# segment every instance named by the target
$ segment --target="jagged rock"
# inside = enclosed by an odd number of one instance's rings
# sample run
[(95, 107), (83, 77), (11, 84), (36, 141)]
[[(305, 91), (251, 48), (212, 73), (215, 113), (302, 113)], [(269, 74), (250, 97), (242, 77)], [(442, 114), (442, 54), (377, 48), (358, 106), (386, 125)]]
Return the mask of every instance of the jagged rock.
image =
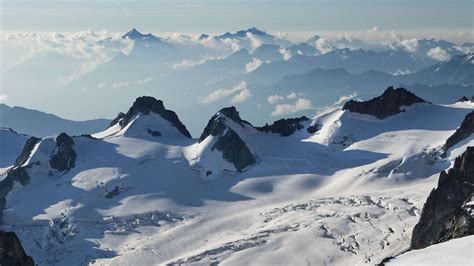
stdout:
[(0, 265), (22, 266), (31, 266), (35, 265), (35, 264), (32, 258), (26, 254), (22, 246), (20, 241), (14, 232), (7, 232), (0, 230)]
[(231, 107), (223, 108), (216, 114), (210, 119), (199, 139), (199, 143), (201, 142), (210, 135), (216, 136), (220, 134), (224, 131), (226, 127), (224, 119), (220, 114), (221, 114), (242, 126), (245, 124), (252, 126), (249, 122), (241, 119), (239, 113), (234, 106)]
[(293, 134), (295, 132), (304, 128), (303, 122), (307, 121), (310, 119), (305, 116), (298, 118), (281, 119), (276, 121), (271, 125), (266, 124), (265, 126), (261, 127), (257, 127), (256, 129), (260, 131), (280, 134), (282, 136), (289, 136)]
[(6, 176), (0, 183), (0, 222), (2, 221), (3, 217), (2, 213), (6, 206), (6, 197), (11, 190), (12, 190), (14, 185), (14, 181), (20, 182), (20, 184), (25, 185), (29, 182), (30, 178), (26, 170), (28, 168), (32, 166), (23, 166), (29, 159), (34, 148), (40, 139), (34, 137), (30, 137), (26, 142), (23, 147), (22, 151), (19, 156), (18, 156), (14, 165), (8, 172)]
[(158, 137), (162, 135), (161, 132), (160, 132), (156, 130), (147, 129), (147, 132), (151, 135), (155, 137)]
[(14, 166), (21, 166), (25, 163), (26, 163), (31, 154), (31, 153), (33, 149), (40, 139), (35, 137), (30, 137), (26, 142), (23, 147), (22, 151), (19, 156), (16, 160)]
[(175, 127), (184, 135), (189, 138), (191, 138), (190, 134), (186, 128), (181, 122), (175, 112), (165, 109), (162, 100), (157, 100), (153, 97), (147, 96), (143, 96), (137, 98), (133, 104), (126, 114), (120, 113), (118, 115), (111, 123), (109, 127), (119, 124), (122, 129), (139, 113), (147, 115), (151, 112), (155, 113), (159, 115), (164, 119), (168, 121)]
[(56, 145), (56, 149), (51, 156), (49, 163), (51, 167), (59, 171), (65, 171), (71, 169), (74, 165), (77, 157), (76, 153), (72, 147), (74, 143), (73, 139), (65, 133), (60, 133), (55, 139)]
[(310, 134), (312, 134), (316, 133), (319, 129), (320, 126), (317, 124), (313, 124), (315, 125), (312, 125), (307, 128), (307, 132)]
[(395, 89), (392, 87), (388, 87), (381, 96), (374, 98), (371, 100), (363, 102), (360, 102), (352, 100), (348, 101), (343, 107), (343, 110), (348, 110), (352, 112), (372, 115), (380, 119), (400, 113), (405, 111), (401, 107), (405, 106), (409, 106), (415, 103), (420, 103), (425, 101), (414, 94), (403, 88), (399, 88)]
[(243, 127), (245, 123), (250, 126), (252, 125), (246, 121), (241, 119), (237, 110), (233, 107), (229, 107), (220, 110), (219, 112), (210, 119), (199, 139), (199, 143), (200, 143), (211, 135), (217, 138), (210, 150), (218, 149), (217, 150), (221, 151), (225, 160), (233, 164), (238, 171), (240, 171), (256, 162), (256, 157), (251, 152), (245, 143), (233, 129), (226, 125), (226, 120), (227, 118)]
[(472, 206), (466, 206), (466, 203), (471, 202), (474, 197), (474, 147), (469, 147), (460, 157), (456, 158), (453, 168), (449, 169), (447, 174), (444, 170), (440, 175), (437, 188), (432, 190), (424, 205), (420, 219), (413, 231), (411, 242), (411, 248), (418, 249), (434, 244), (447, 241), (451, 239), (474, 234), (474, 212), (472, 212)]
[(458, 143), (472, 135), (474, 132), (474, 111), (472, 111), (472, 112), (466, 115), (460, 126), (455, 132), (454, 134), (447, 139), (445, 145), (444, 143), (443, 149), (445, 152)]
[(215, 149), (221, 151), (225, 160), (234, 164), (235, 168), (239, 171), (241, 171), (248, 166), (255, 163), (255, 156), (251, 153), (249, 149), (237, 134), (232, 130), (228, 129), (224, 136), (220, 137), (220, 139), (212, 146), (212, 150)]
[(474, 96), (471, 96), (470, 100), (468, 97), (464, 96), (460, 98), (457, 102), (468, 102), (466, 101), (474, 102)]

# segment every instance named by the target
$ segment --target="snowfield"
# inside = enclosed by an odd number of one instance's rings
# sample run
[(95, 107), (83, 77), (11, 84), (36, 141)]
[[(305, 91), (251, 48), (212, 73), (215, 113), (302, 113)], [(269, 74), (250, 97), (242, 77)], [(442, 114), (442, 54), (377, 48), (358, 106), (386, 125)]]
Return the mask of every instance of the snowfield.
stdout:
[[(17, 232), (27, 253), (40, 265), (152, 265), (156, 264), (295, 265), (348, 265), (380, 263), (384, 258), (401, 254), (409, 248), (412, 229), (417, 222), (426, 197), (437, 184), (439, 172), (450, 167), (455, 157), (474, 144), (474, 135), (455, 146), (444, 158), (440, 157), (440, 148), (474, 106), (466, 102), (451, 105), (415, 104), (402, 113), (382, 120), (369, 116), (337, 110), (317, 116), (307, 124), (319, 124), (320, 128), (313, 136), (303, 129), (288, 137), (258, 131), (236, 123), (227, 125), (239, 134), (249, 148), (258, 158), (258, 162), (242, 172), (235, 172), (216, 150), (212, 151), (206, 147), (215, 140), (211, 137), (200, 143), (184, 136), (166, 120), (155, 114), (136, 116), (125, 128), (113, 127), (92, 136), (96, 138), (74, 137), (77, 159), (74, 168), (67, 172), (57, 172), (48, 165), (49, 156), (54, 149), (54, 137), (44, 138), (38, 143), (29, 159), (30, 183), (24, 186), (17, 183), (7, 197), (2, 229)], [(472, 251), (473, 237), (468, 237), (405, 254), (392, 262), (398, 265), (425, 262), (424, 257), (440, 256), (438, 250), (449, 246), (461, 253), (453, 260), (432, 261), (436, 263), (463, 263), (473, 259), (465, 254)], [(207, 178), (202, 175), (202, 167), (220, 173)], [(148, 129), (160, 131), (162, 135), (158, 137), (149, 134)]]
[(474, 258), (474, 236), (468, 236), (462, 238), (450, 240), (450, 241), (430, 246), (424, 249), (412, 251), (406, 253), (389, 262), (387, 265), (464, 265), (472, 265)]

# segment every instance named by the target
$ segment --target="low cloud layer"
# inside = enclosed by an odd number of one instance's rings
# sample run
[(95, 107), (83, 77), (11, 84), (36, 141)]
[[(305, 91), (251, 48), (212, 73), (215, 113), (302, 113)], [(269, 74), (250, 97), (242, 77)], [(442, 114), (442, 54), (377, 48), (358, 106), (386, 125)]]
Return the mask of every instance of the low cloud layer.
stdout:
[(427, 52), (427, 54), (429, 57), (439, 61), (446, 61), (450, 59), (450, 54), (440, 47), (436, 47), (431, 49)]
[[(242, 91), (248, 90), (246, 81), (242, 81), (231, 89), (220, 89), (216, 90), (205, 96), (198, 99), (199, 102), (203, 104), (209, 104), (217, 101), (232, 95), (233, 94), (237, 92), (241, 92), (242, 94)], [(246, 92), (243, 92), (242, 96), (236, 95), (234, 98), (236, 99), (233, 101), (244, 101), (250, 97), (250, 91)]]
[(312, 109), (315, 109), (312, 105), (311, 101), (305, 98), (299, 98), (292, 104), (281, 104), (275, 105), (274, 110), (271, 114), (273, 116), (277, 116), (291, 114), (301, 111)]

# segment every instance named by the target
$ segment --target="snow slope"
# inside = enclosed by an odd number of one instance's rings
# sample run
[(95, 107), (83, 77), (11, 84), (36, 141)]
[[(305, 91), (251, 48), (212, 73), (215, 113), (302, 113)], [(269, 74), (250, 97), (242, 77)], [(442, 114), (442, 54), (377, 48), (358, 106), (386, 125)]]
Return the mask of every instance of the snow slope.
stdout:
[(472, 265), (474, 258), (474, 236), (462, 237), (464, 238), (455, 239), (442, 243), (430, 246), (424, 249), (411, 251), (405, 253), (390, 261), (387, 265)]
[[(474, 145), (472, 137), (455, 147), (445, 160), (438, 156), (438, 149), (473, 108), (472, 104), (459, 103), (452, 105), (420, 104), (408, 108), (405, 112), (383, 120), (339, 110), (317, 116), (305, 126), (317, 123), (321, 129), (313, 135), (303, 129), (287, 137), (259, 131), (229, 122), (228, 127), (236, 131), (259, 161), (242, 172), (229, 171), (216, 175), (210, 180), (202, 176), (199, 165), (209, 167), (210, 162), (220, 161), (208, 153), (207, 145), (214, 140), (210, 136), (200, 143), (182, 135), (169, 123), (156, 114), (138, 115), (124, 128), (116, 127), (95, 135), (96, 139), (85, 137), (74, 137), (77, 159), (74, 168), (66, 172), (57, 172), (48, 165), (49, 156), (54, 149), (53, 137), (44, 138), (35, 148), (29, 161), (30, 183), (24, 186), (17, 183), (7, 197), (2, 229), (16, 232), (24, 244), (25, 251), (40, 265), (134, 265), (195, 263), (200, 264), (220, 263), (229, 265), (306, 264), (328, 264), (345, 265), (378, 263), (384, 258), (399, 254), (409, 247), (411, 232), (428, 193), (436, 184), (439, 171), (450, 167), (455, 151)], [(162, 136), (151, 136), (147, 128), (161, 132)], [(212, 157), (207, 162), (204, 155)]]

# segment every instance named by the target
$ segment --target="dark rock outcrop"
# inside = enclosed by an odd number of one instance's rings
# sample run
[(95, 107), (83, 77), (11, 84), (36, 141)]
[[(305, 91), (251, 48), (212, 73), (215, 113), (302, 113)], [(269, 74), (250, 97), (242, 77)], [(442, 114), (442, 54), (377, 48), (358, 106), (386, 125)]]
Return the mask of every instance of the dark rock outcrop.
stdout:
[(74, 165), (77, 157), (76, 153), (72, 147), (74, 144), (73, 138), (65, 133), (60, 133), (55, 139), (56, 144), (56, 148), (52, 155), (51, 155), (49, 163), (51, 167), (59, 171), (65, 171), (71, 169)]
[(6, 232), (0, 230), (0, 265), (11, 266), (31, 266), (35, 265), (33, 259), (25, 253), (20, 241), (14, 232)]
[(225, 160), (233, 164), (238, 171), (241, 171), (256, 162), (256, 157), (251, 152), (245, 143), (234, 130), (229, 127), (226, 123), (228, 118), (229, 119), (243, 127), (246, 124), (251, 126), (251, 124), (246, 121), (241, 119), (237, 110), (233, 107), (229, 107), (221, 110), (210, 119), (199, 139), (199, 143), (200, 143), (211, 135), (217, 138), (210, 150), (218, 149), (217, 150), (221, 151)]
[(307, 128), (307, 132), (310, 134), (314, 134), (315, 133), (319, 130), (320, 126), (317, 124), (313, 124), (315, 125), (312, 125)]
[(465, 96), (461, 97), (457, 102), (474, 102), (474, 96), (471, 96), (471, 98), (469, 98)]
[(409, 106), (415, 103), (420, 103), (425, 101), (414, 94), (403, 88), (399, 88), (395, 89), (392, 87), (388, 87), (381, 96), (374, 98), (371, 100), (363, 102), (360, 102), (352, 100), (348, 101), (343, 107), (343, 110), (348, 110), (352, 112), (372, 115), (380, 119), (384, 119), (384, 118), (400, 113), (405, 111), (399, 108), (405, 106)]
[(222, 109), (211, 118), (205, 128), (198, 141), (201, 142), (210, 135), (215, 136), (221, 134), (225, 130), (227, 126), (225, 124), (225, 119), (222, 115), (228, 118), (234, 122), (242, 126), (245, 124), (252, 126), (250, 123), (240, 118), (239, 112), (233, 107), (227, 107)]
[(147, 131), (150, 135), (156, 137), (160, 137), (162, 135), (161, 132), (160, 132), (156, 130), (152, 130), (148, 128)]
[(453, 168), (449, 169), (447, 174), (444, 170), (440, 175), (437, 188), (432, 190), (424, 205), (420, 219), (413, 231), (411, 242), (411, 248), (418, 249), (434, 244), (465, 236), (474, 234), (474, 213), (473, 206), (465, 204), (474, 200), (474, 147), (469, 147), (460, 157), (456, 158)]
[(463, 140), (474, 134), (474, 111), (472, 111), (472, 112), (466, 115), (460, 126), (455, 132), (455, 133), (446, 140), (446, 142), (443, 147), (444, 152), (446, 152), (452, 147)]
[(109, 127), (114, 125), (118, 123), (122, 128), (126, 126), (132, 119), (135, 116), (140, 113), (146, 115), (150, 114), (151, 112), (155, 113), (159, 115), (163, 118), (168, 121), (182, 133), (185, 137), (191, 138), (190, 134), (184, 125), (179, 119), (175, 112), (165, 109), (162, 101), (149, 96), (143, 96), (137, 98), (133, 104), (126, 114), (120, 112), (117, 117), (112, 121)]
[(30, 156), (33, 149), (40, 139), (35, 137), (30, 137), (25, 143), (22, 150), (21, 154), (17, 158), (14, 165), (16, 167), (22, 166), (27, 161)]
[(20, 184), (25, 185), (29, 182), (30, 178), (26, 170), (28, 168), (32, 166), (23, 166), (29, 159), (34, 148), (40, 139), (34, 137), (30, 137), (26, 142), (23, 147), (22, 151), (19, 156), (18, 156), (14, 165), (8, 172), (6, 177), (0, 182), (0, 224), (3, 218), (2, 213), (6, 206), (6, 197), (11, 190), (12, 190), (14, 185), (14, 181), (20, 182)]
[(256, 128), (257, 130), (265, 132), (269, 132), (279, 134), (282, 136), (289, 136), (298, 131), (304, 128), (303, 122), (308, 121), (310, 119), (305, 116), (298, 118), (281, 119), (276, 121), (272, 124), (270, 125), (266, 124), (265, 126)]

